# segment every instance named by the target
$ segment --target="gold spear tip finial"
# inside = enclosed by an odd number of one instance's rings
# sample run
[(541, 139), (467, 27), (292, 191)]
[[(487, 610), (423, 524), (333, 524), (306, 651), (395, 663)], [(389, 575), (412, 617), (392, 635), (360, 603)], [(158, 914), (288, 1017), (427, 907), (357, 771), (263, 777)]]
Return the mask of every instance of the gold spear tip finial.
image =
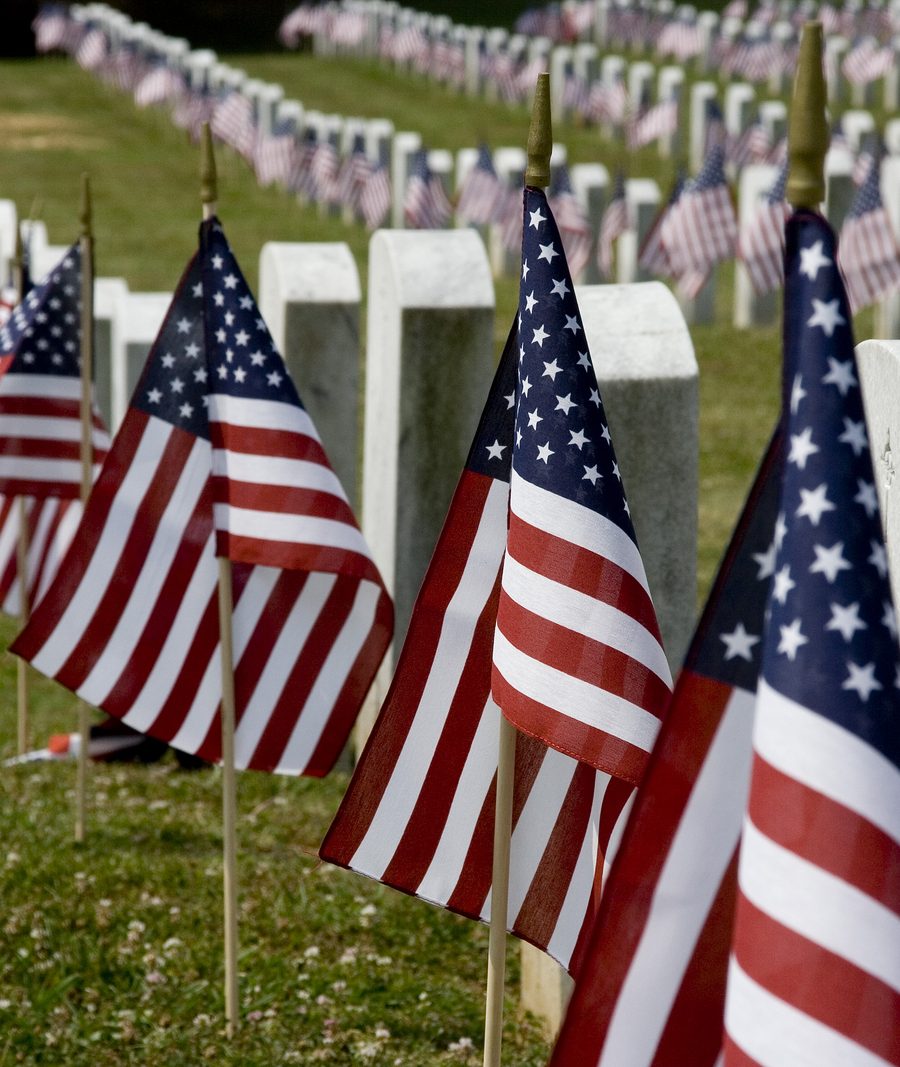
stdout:
[(550, 160), (553, 142), (549, 82), (549, 73), (540, 73), (537, 78), (532, 114), (527, 143), (527, 166), (525, 176), (525, 186), (547, 188), (550, 184)]
[(81, 229), (81, 236), (86, 237), (92, 237), (92, 208), (90, 184), (90, 177), (88, 173), (83, 172), (81, 182), (81, 202), (79, 214), (79, 218)]
[(209, 122), (203, 122), (200, 147), (201, 151), (200, 171), (201, 183), (201, 201), (203, 205), (208, 206), (214, 205), (218, 198), (217, 181), (217, 176), (212, 137)]
[(823, 69), (823, 27), (820, 21), (810, 21), (805, 24), (802, 35), (789, 117), (788, 144), (789, 165), (786, 198), (795, 208), (818, 208), (825, 196), (824, 163), (829, 141), (829, 132), (826, 114), (827, 93)]

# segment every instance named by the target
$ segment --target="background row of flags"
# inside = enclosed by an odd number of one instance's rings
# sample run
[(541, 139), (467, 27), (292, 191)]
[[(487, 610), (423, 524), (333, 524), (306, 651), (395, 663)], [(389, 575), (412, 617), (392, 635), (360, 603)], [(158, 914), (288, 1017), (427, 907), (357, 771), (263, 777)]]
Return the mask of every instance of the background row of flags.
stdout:
[[(131, 91), (140, 106), (169, 105), (173, 120), (197, 138), (203, 122), (209, 121), (214, 134), (251, 165), (262, 185), (277, 183), (309, 202), (342, 211), (374, 229), (386, 222), (392, 206), (392, 183), (387, 160), (370, 158), (363, 136), (357, 135), (343, 157), (330, 139), (319, 139), (313, 129), (301, 135), (294, 119), (282, 118), (264, 130), (251, 100), (238, 89), (226, 87), (213, 95), (204, 87), (192, 88), (183, 74), (165, 63), (146, 59), (124, 41), (114, 47), (104, 32), (52, 8), (41, 11), (36, 24), (40, 48), (68, 49), (80, 63), (123, 91)], [(782, 276), (783, 222), (787, 209), (782, 188), (786, 141), (774, 143), (758, 117), (739, 135), (729, 134), (717, 102), (707, 102), (705, 126), (706, 160), (694, 179), (679, 177), (638, 253), (641, 268), (653, 276), (672, 278), (685, 298), (697, 296), (717, 263), (736, 258), (746, 266), (755, 291), (762, 293), (779, 287)], [(489, 150), (485, 146), (452, 199), (443, 177), (430, 170), (427, 152), (420, 150), (411, 162), (402, 201), (404, 224), (410, 228), (442, 228), (454, 222), (499, 227), (503, 245), (514, 255), (522, 241), (517, 191), (496, 175)], [(859, 189), (841, 231), (840, 256), (854, 311), (874, 303), (900, 288), (900, 246), (880, 196), (880, 144), (870, 139), (859, 154), (854, 176)], [(579, 277), (594, 253), (602, 278), (613, 279), (615, 240), (634, 226), (623, 180), (616, 180), (605, 214), (595, 234), (563, 165), (556, 169), (551, 195), (574, 277)], [(626, 123), (632, 148), (668, 134), (677, 126), (678, 108), (675, 99), (632, 110), (622, 82), (613, 109), (591, 103), (591, 93), (572, 96), (577, 86), (570, 80), (565, 87), (572, 107), (582, 107), (594, 119)], [(761, 162), (782, 168), (745, 226), (739, 230), (727, 173)], [(306, 28), (353, 12), (305, 6), (289, 17)], [(831, 144), (847, 147), (838, 126)]]
[[(660, 9), (652, 4), (609, 3), (601, 14), (594, 0), (578, 0), (529, 10), (518, 17), (513, 31), (520, 40), (541, 38), (561, 45), (595, 38), (608, 45), (635, 50), (662, 62), (686, 63), (701, 57), (711, 68), (756, 83), (791, 74), (798, 59), (800, 30), (812, 15), (822, 20), (826, 34), (843, 36), (851, 43), (839, 64), (828, 72), (831, 79), (841, 76), (853, 85), (865, 86), (887, 75), (897, 60), (892, 38), (900, 28), (896, 11), (886, 4), (796, 4), (787, 9), (772, 0), (750, 7), (745, 0), (732, 0), (711, 30), (694, 8)], [(355, 0), (344, 0), (339, 4), (319, 5), (306, 2), (285, 16), (278, 37), (287, 48), (296, 48), (302, 39), (317, 36), (348, 52), (365, 47), (385, 61), (402, 64), (460, 90), (466, 83), (466, 43), (453, 23), (436, 28), (411, 8), (386, 16)], [(492, 49), (483, 43), (479, 60), (480, 79), (494, 85), (501, 100), (526, 102), (546, 61), (507, 47)], [(617, 87), (589, 82), (572, 72), (574, 98), (594, 97), (593, 112), (616, 107)]]

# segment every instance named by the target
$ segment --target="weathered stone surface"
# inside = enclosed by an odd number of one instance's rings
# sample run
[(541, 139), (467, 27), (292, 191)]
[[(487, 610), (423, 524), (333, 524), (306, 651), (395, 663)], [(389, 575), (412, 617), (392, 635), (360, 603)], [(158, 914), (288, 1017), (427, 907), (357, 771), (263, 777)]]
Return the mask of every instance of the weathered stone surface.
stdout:
[(574, 164), (570, 171), (572, 187), (586, 215), (593, 236), (590, 255), (581, 281), (590, 284), (602, 281), (597, 260), (597, 242), (602, 216), (607, 204), (610, 179), (606, 167), (601, 164)]
[(617, 276), (619, 284), (626, 284), (650, 279), (650, 275), (638, 263), (639, 252), (645, 238), (660, 208), (661, 196), (658, 184), (653, 179), (628, 179), (626, 183), (626, 200), (628, 204), (629, 216), (635, 226), (622, 234), (617, 243)]
[(112, 362), (111, 383), (113, 424), (120, 425), (131, 397), (143, 371), (151, 346), (157, 335), (172, 299), (172, 293), (130, 293), (126, 292), (117, 300), (114, 310), (115, 324), (112, 328)]
[(856, 349), (875, 479), (888, 553), (892, 591), (895, 604), (900, 604), (900, 340), (868, 340), (860, 343)]
[[(900, 244), (900, 156), (889, 156), (883, 159), (881, 166), (881, 187), (883, 202), (888, 215), (895, 240)], [(882, 300), (876, 310), (876, 333), (883, 338), (900, 338), (900, 292), (895, 291)]]
[[(771, 323), (776, 319), (779, 303), (779, 294), (777, 290), (761, 295), (756, 293), (746, 269), (740, 261), (735, 262), (735, 290), (733, 314), (734, 325), (739, 328)], [(778, 168), (768, 165), (751, 165), (743, 168), (740, 175), (738, 205), (739, 225), (742, 232), (755, 216), (761, 204), (761, 196), (771, 188), (778, 174)]]
[(718, 91), (717, 85), (712, 82), (705, 81), (693, 83), (690, 93), (690, 165), (693, 172), (700, 170), (705, 154), (706, 146), (706, 134), (708, 122), (707, 111), (707, 104), (716, 99)]
[[(484, 246), (476, 233), (462, 229), (442, 231), (377, 231), (370, 242), (366, 372), (362, 524), (364, 533), (396, 605), (395, 650), (402, 644), (416, 594), (433, 551), (486, 398), (494, 370), (493, 341), (494, 292)], [(390, 655), (357, 731), (357, 741), (366, 736), (393, 668)]]
[(125, 278), (97, 277), (94, 284), (94, 333), (95, 399), (108, 428), (113, 431), (118, 428), (128, 397), (123, 404), (114, 402), (114, 354), (117, 350), (119, 324), (116, 311), (118, 305), (126, 299), (129, 290)]
[(267, 242), (260, 251), (260, 309), (302, 399), (317, 428), (327, 455), (355, 510), (359, 506), (358, 460), (361, 431), (360, 360), (360, 284), (356, 263), (348, 246), (343, 243), (293, 243)]
[(663, 283), (651, 282), (628, 285), (577, 286), (576, 293), (629, 503), (665, 645), (674, 671), (680, 665), (693, 629), (695, 612), (698, 470), (698, 368), (690, 335), (675, 297)]

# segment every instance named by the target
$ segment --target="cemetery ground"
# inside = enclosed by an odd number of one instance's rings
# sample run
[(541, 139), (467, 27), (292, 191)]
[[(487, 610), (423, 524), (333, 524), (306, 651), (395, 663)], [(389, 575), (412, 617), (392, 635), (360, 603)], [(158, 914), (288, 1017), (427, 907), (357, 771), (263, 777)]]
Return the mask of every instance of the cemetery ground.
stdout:
[[(0, 1064), (187, 1064), (362, 1063), (414, 1065), (479, 1062), (487, 929), (318, 862), (314, 853), (347, 783), (342, 773), (320, 782), (247, 773), (239, 778), (240, 939), (244, 1027), (231, 1045), (224, 1041), (222, 1022), (220, 777), (217, 771), (183, 774), (168, 760), (156, 767), (100, 766), (92, 769), (89, 839), (82, 849), (72, 845), (74, 765), (27, 765), (0, 773), (0, 950)], [(98, 275), (123, 275), (133, 290), (172, 290), (195, 247), (199, 213), (197, 152), (163, 114), (138, 112), (129, 98), (104, 87), (67, 60), (0, 63), (0, 196), (14, 199), (24, 217), (36, 199), (54, 244), (76, 239), (79, 173), (92, 172)], [(731, 327), (731, 266), (720, 271), (718, 323), (691, 329), (701, 373), (699, 600), (705, 593), (777, 414), (781, 334), (778, 326), (737, 331)], [(295, 56), (231, 57), (254, 75), (281, 81), (288, 92), (319, 110), (390, 117), (398, 130), (416, 129), (431, 148), (525, 144), (526, 111), (458, 98), (414, 78), (398, 77), (372, 65)], [(365, 292), (368, 234), (296, 203), (281, 191), (259, 189), (247, 166), (220, 151), (220, 218), (253, 287), (264, 241), (346, 240), (357, 259)], [(548, 1048), (537, 1024), (516, 1011), (518, 953), (511, 951), (506, 1037), (509, 1063), (544, 1064)], [(33, 675), (32, 739), (76, 728), (72, 695)], [(557, 122), (554, 136), (569, 146), (570, 162), (604, 162), (612, 171), (625, 147), (601, 141), (597, 132)], [(13, 754), (15, 732), (15, 664), (6, 653), (0, 663), (0, 757)], [(505, 337), (517, 303), (516, 281), (497, 281), (496, 353)], [(665, 191), (672, 170), (647, 149), (631, 162), (631, 176), (656, 177)], [(5, 648), (17, 627), (9, 620), (0, 625), (0, 641)], [(871, 336), (871, 316), (857, 322), (857, 337)]]

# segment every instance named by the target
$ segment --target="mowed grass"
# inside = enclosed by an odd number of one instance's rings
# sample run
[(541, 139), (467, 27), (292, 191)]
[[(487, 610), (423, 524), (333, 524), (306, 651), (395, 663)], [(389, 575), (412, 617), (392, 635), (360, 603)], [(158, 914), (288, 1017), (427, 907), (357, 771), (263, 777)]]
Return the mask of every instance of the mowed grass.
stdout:
[[(99, 767), (92, 772), (90, 835), (84, 848), (72, 844), (72, 765), (30, 765), (0, 772), (0, 924), (0, 1067), (13, 1063), (179, 1065), (209, 1061), (245, 1065), (286, 1063), (479, 1064), (486, 929), (317, 862), (314, 854), (345, 787), (346, 776), (300, 781), (250, 774), (240, 777), (241, 984), (244, 1025), (234, 1042), (226, 1042), (222, 1029), (220, 802), (218, 771), (185, 775), (168, 762), (155, 767)], [(92, 173), (98, 274), (124, 276), (133, 290), (171, 290), (195, 247), (199, 212), (196, 150), (160, 114), (143, 112), (65, 60), (0, 63), (0, 197), (13, 198), (24, 216), (37, 198), (54, 244), (75, 240), (80, 171)], [(707, 587), (777, 413), (779, 338), (777, 328), (738, 332), (730, 327), (731, 268), (722, 270), (718, 323), (691, 331), (701, 370), (699, 591)], [(417, 79), (396, 77), (369, 64), (284, 55), (234, 58), (255, 75), (281, 81), (310, 108), (391, 117), (398, 128), (419, 129), (434, 148), (525, 143), (525, 110), (457, 99)], [(220, 215), (251, 284), (255, 284), (259, 249), (265, 241), (341, 240), (351, 245), (365, 283), (368, 237), (362, 229), (301, 207), (279, 191), (258, 189), (244, 164), (220, 152)], [(505, 1061), (520, 1067), (545, 1063), (547, 1047), (538, 1026), (516, 1008), (517, 953), (511, 951)], [(76, 726), (70, 694), (35, 676), (32, 731), (36, 740)], [(596, 132), (558, 125), (574, 161), (602, 161), (612, 168), (625, 157), (622, 145), (603, 142)], [(15, 665), (6, 654), (0, 662), (0, 756), (12, 754), (15, 734)], [(516, 304), (516, 284), (497, 282), (497, 351), (505, 336)], [(667, 182), (669, 172), (647, 151), (630, 170)], [(0, 624), (0, 645), (7, 646), (16, 625)]]

